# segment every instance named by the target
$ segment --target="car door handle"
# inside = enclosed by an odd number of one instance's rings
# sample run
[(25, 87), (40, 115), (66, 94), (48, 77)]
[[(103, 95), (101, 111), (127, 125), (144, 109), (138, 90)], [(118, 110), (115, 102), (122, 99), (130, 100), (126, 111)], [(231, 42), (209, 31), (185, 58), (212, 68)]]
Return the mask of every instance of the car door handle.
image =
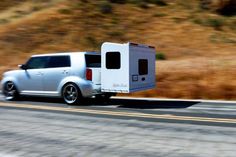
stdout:
[(63, 74), (67, 74), (70, 73), (66, 70), (65, 70), (61, 73)]
[(39, 72), (35, 75), (40, 76), (44, 74), (41, 72)]

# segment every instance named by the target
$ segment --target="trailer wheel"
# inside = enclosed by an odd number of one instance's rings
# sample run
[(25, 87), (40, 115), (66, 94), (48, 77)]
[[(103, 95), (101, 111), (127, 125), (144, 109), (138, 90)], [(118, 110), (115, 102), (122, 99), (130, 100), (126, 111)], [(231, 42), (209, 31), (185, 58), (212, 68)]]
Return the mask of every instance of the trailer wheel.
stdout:
[(105, 102), (110, 101), (108, 100), (112, 97), (110, 96), (114, 96), (117, 94), (113, 93), (106, 93), (104, 94), (100, 94), (95, 96), (95, 98), (99, 101)]
[(62, 90), (62, 96), (66, 104), (67, 103), (69, 105), (73, 105), (80, 104), (82, 101), (82, 95), (80, 91), (80, 90), (76, 84), (72, 83), (69, 83), (65, 85), (64, 86)]

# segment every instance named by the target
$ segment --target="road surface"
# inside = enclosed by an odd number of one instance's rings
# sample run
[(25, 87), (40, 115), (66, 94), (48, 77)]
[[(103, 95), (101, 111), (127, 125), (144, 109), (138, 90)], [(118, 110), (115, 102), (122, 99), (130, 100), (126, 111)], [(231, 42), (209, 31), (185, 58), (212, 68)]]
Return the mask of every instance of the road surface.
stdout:
[(84, 157), (88, 156), (97, 157), (111, 157), (128, 156), (141, 157), (145, 156), (184, 157), (208, 157), (212, 156), (217, 157), (235, 157), (236, 151), (236, 103), (200, 101), (192, 101), (148, 99), (113, 98), (110, 102), (104, 103), (98, 102), (92, 99), (88, 99), (82, 106), (68, 106), (57, 99), (33, 98), (27, 98), (18, 102), (6, 102), (1, 96), (0, 101), (0, 157), (34, 157), (48, 156), (63, 157), (67, 156)]

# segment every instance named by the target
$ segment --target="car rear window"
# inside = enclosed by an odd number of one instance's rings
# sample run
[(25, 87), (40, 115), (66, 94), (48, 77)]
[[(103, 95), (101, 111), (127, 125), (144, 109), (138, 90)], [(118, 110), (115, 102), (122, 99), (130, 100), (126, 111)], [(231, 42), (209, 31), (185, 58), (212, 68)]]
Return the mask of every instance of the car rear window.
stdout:
[(101, 67), (101, 55), (85, 55), (86, 65), (86, 67)]

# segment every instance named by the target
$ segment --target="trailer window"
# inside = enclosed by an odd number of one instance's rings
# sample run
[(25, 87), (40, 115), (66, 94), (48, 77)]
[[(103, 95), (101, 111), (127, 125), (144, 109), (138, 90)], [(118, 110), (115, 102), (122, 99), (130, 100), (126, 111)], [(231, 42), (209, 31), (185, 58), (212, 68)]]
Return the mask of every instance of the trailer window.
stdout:
[(86, 65), (86, 67), (99, 67), (97, 68), (101, 67), (101, 56), (99, 55), (85, 55)]
[(120, 69), (121, 65), (121, 61), (120, 52), (107, 52), (106, 55), (106, 68), (109, 69)]
[(148, 73), (148, 60), (146, 59), (139, 59), (138, 63), (139, 71), (139, 75), (147, 75)]

